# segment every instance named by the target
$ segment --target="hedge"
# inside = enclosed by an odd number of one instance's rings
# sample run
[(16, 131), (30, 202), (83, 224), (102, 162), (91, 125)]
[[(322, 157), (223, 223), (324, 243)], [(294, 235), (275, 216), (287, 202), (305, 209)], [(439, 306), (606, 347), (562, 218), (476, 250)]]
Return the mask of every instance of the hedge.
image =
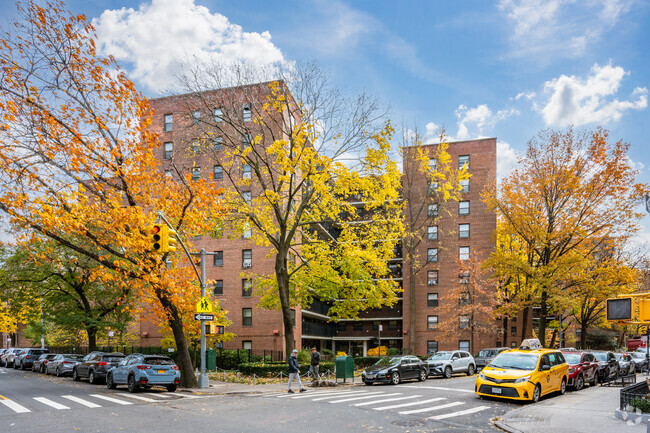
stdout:
[[(254, 374), (261, 377), (274, 377), (282, 371), (284, 375), (288, 375), (288, 363), (243, 363), (238, 365), (238, 370), (243, 374), (250, 375)], [(329, 369), (332, 373), (335, 371), (335, 362), (321, 362), (320, 367), (321, 374), (325, 372)], [(300, 365), (300, 373), (303, 374), (308, 373), (310, 365), (306, 364)]]
[(378, 356), (367, 356), (365, 357), (355, 357), (354, 360), (354, 364), (356, 369), (366, 368), (374, 364), (382, 358)]

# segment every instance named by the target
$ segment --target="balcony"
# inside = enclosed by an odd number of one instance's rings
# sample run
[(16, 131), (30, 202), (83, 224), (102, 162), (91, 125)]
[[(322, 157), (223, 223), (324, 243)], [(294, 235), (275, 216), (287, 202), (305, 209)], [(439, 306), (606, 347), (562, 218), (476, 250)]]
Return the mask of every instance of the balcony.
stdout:
[(306, 310), (315, 313), (325, 316), (328, 316), (330, 305), (327, 304), (319, 300), (314, 299), (314, 300), (311, 304)]
[(334, 326), (326, 324), (321, 324), (306, 322), (302, 322), (302, 332), (303, 336), (311, 336), (328, 337), (332, 337), (336, 335), (336, 329)]

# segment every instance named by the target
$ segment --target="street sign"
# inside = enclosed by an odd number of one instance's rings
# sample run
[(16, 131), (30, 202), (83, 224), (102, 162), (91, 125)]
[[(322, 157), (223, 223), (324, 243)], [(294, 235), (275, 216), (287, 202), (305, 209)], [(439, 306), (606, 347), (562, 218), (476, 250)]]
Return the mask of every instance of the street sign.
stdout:
[(215, 315), (213, 314), (199, 313), (195, 313), (194, 315), (194, 319), (198, 321), (200, 320), (203, 321), (213, 321), (215, 317)]
[(211, 302), (208, 297), (204, 296), (197, 302), (196, 307), (196, 312), (199, 313), (212, 313), (213, 311), (213, 306)]

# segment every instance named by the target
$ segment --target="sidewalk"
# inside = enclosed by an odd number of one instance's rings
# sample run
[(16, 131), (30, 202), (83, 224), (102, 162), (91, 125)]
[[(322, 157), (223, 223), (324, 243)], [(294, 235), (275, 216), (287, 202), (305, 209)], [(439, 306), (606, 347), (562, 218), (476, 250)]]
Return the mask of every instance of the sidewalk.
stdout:
[(592, 389), (588, 389), (578, 392), (569, 392), (563, 396), (552, 396), (544, 398), (537, 404), (524, 405), (505, 414), (495, 425), (510, 433), (595, 433), (646, 433), (648, 426), (644, 423), (627, 422), (615, 418), (615, 411), (619, 406), (620, 387), (604, 387), (598, 386)]
[[(180, 388), (178, 392), (187, 392), (200, 395), (201, 394), (229, 395), (234, 394), (253, 394), (287, 392), (287, 383), (286, 379), (283, 383), (267, 384), (259, 384), (255, 385), (239, 383), (223, 382), (211, 380), (209, 388)], [(354, 386), (363, 385), (360, 378), (355, 378), (355, 383), (352, 383), (349, 378), (345, 383), (340, 379), (336, 387), (337, 388)], [(321, 390), (334, 389), (334, 387), (318, 387), (320, 388), (311, 387), (311, 380), (301, 379), (304, 388), (308, 390)], [(297, 391), (298, 387), (295, 381), (292, 385), (292, 390)]]

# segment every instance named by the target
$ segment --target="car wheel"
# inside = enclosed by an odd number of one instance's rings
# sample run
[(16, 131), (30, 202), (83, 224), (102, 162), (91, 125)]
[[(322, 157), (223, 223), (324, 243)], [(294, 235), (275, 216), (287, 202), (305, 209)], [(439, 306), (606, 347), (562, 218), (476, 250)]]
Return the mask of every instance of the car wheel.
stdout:
[(114, 383), (113, 378), (111, 373), (109, 373), (106, 378), (106, 385), (107, 389), (114, 389), (116, 388), (116, 384)]
[(608, 368), (605, 372), (604, 377), (604, 382), (610, 381), (609, 380), (611, 373), (609, 369)]
[(75, 368), (73, 371), (73, 381), (80, 381), (80, 376), (79, 376), (77, 371)]
[(61, 377), (61, 373), (59, 367), (57, 367), (55, 372), (55, 376), (57, 377)]
[(136, 383), (135, 378), (132, 374), (128, 378), (127, 385), (128, 383), (128, 391), (132, 393), (136, 393), (137, 392), (139, 387), (138, 386)]
[(35, 364), (33, 364), (32, 367), (32, 372), (36, 372)]
[(175, 392), (177, 388), (177, 385), (175, 384), (171, 384), (166, 386), (168, 392)]
[(421, 370), (418, 379), (421, 383), (422, 382), (426, 380), (428, 375), (426, 370)]
[(536, 385), (533, 392), (532, 399), (531, 399), (533, 403), (537, 403), (539, 400), (541, 396), (541, 388), (540, 384), (536, 384)]
[(24, 371), (25, 370), (25, 366), (23, 361), (21, 361), (20, 366), (20, 370)]
[(566, 392), (567, 383), (566, 378), (563, 378), (561, 383), (560, 390), (560, 395), (564, 395)]
[(629, 371), (628, 373), (631, 374), (635, 374), (635, 364), (630, 364)]
[(594, 386), (598, 385), (599, 377), (598, 379), (598, 375), (596, 372), (593, 377), (593, 379), (591, 385), (592, 386)]
[(444, 370), (444, 376), (447, 380), (448, 379), (452, 377), (452, 370), (450, 366), (447, 366)]
[(582, 375), (579, 375), (575, 383), (575, 390), (578, 391), (584, 388), (584, 379)]
[(372, 382), (365, 382), (364, 381), (365, 385), (370, 386), (372, 385)]
[(45, 366), (42, 364), (40, 367), (40, 371), (41, 373), (45, 373)]
[(93, 370), (91, 370), (90, 369), (88, 378), (90, 384), (97, 384), (97, 379)]
[(474, 375), (475, 371), (475, 366), (470, 364), (468, 368), (467, 375), (470, 376)]
[(400, 375), (398, 372), (394, 372), (392, 377), (391, 378), (391, 382), (394, 386), (395, 385), (399, 384), (401, 380)]

